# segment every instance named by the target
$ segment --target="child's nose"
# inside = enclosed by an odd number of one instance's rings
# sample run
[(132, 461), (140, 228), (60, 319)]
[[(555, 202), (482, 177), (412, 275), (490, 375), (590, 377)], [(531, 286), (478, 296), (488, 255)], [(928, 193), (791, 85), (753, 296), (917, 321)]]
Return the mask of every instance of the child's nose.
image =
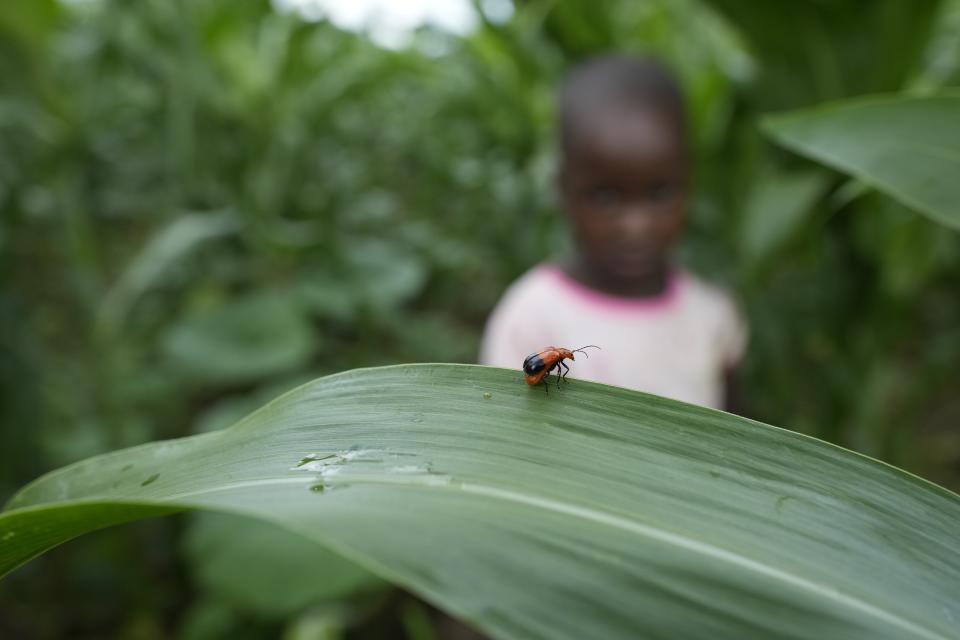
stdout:
[(638, 239), (648, 237), (654, 229), (655, 223), (655, 216), (641, 204), (634, 204), (629, 207), (620, 218), (620, 232), (625, 239)]

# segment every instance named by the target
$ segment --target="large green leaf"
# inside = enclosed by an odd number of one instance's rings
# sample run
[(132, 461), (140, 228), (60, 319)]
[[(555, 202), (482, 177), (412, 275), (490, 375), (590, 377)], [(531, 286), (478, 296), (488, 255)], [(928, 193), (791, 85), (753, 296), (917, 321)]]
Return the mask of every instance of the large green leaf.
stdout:
[(742, 35), (757, 60), (755, 89), (748, 98), (763, 108), (792, 108), (850, 96), (899, 90), (923, 59), (943, 4), (942, 0), (917, 0), (908, 3), (901, 0), (876, 0), (866, 3), (859, 0), (800, 0), (788, 3), (759, 3), (754, 0), (705, 0), (728, 18)]
[(210, 509), (260, 518), (323, 544), (501, 638), (770, 637), (819, 638), (955, 638), (960, 632), (960, 497), (899, 470), (813, 439), (729, 415), (619, 388), (572, 380), (561, 392), (527, 388), (518, 372), (462, 365), (413, 365), (354, 371), (323, 378), (288, 393), (227, 430), (110, 453), (52, 472), (22, 490), (0, 517), (0, 572), (5, 572), (62, 541), (103, 526), (186, 508)]
[(100, 323), (114, 330), (118, 329), (134, 303), (145, 293), (162, 281), (184, 258), (207, 242), (236, 232), (240, 226), (232, 211), (212, 214), (187, 214), (173, 220), (154, 235), (124, 271), (117, 282), (105, 295), (98, 314)]
[(333, 601), (366, 591), (375, 591), (387, 585), (353, 563), (305, 538), (266, 522), (222, 514), (203, 513), (193, 520), (186, 536), (186, 550), (196, 583), (246, 611), (251, 611), (265, 617), (282, 617), (292, 615), (319, 601)]
[(829, 178), (823, 170), (802, 172), (769, 171), (758, 176), (754, 187), (747, 201), (739, 239), (744, 261), (755, 267), (767, 259), (793, 235), (805, 220), (810, 219), (807, 215), (816, 199), (824, 192)]
[(305, 362), (314, 350), (317, 339), (304, 312), (291, 300), (290, 296), (280, 291), (262, 291), (226, 301), (217, 306), (205, 307), (189, 312), (169, 330), (164, 342), (165, 351), (171, 363), (183, 372), (197, 380), (224, 383), (244, 382), (294, 369)]
[(910, 207), (946, 225), (960, 229), (960, 182), (956, 178), (960, 173), (960, 94), (924, 97), (891, 96), (852, 100), (771, 117), (765, 121), (765, 128), (777, 141), (795, 151), (852, 175)]

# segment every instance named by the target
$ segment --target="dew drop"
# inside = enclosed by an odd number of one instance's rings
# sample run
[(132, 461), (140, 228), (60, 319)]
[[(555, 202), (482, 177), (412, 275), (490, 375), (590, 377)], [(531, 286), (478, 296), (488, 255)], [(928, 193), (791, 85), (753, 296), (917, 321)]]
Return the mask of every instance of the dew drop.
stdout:
[(131, 464), (127, 464), (121, 468), (121, 472), (124, 472), (130, 470), (135, 465)]
[(0, 542), (6, 542), (10, 540), (16, 536), (16, 532), (12, 531), (8, 531), (0, 538)]
[(325, 485), (321, 483), (322, 484), (315, 484), (310, 487), (310, 491), (317, 493), (323, 493), (326, 489)]
[(363, 449), (356, 445), (349, 449), (327, 454), (321, 454), (317, 453), (309, 454), (302, 458), (291, 470), (296, 470), (325, 473), (333, 468), (352, 462), (369, 463), (383, 463), (382, 455), (384, 451), (377, 449)]
[(321, 455), (319, 454), (309, 454), (300, 460), (296, 467), (302, 467), (310, 463), (335, 457), (336, 454)]
[(141, 483), (141, 486), (145, 486), (149, 485), (153, 483), (159, 478), (160, 475), (161, 474), (157, 473), (150, 476)]
[(483, 398), (488, 400), (492, 398), (492, 393), (488, 392), (484, 392), (483, 394)]

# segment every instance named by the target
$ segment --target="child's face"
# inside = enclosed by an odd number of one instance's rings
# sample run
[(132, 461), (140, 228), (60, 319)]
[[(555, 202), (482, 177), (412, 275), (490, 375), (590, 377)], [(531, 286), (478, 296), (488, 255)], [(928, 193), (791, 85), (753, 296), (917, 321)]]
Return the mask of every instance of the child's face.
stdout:
[(683, 226), (689, 175), (688, 158), (682, 132), (666, 115), (654, 110), (622, 110), (594, 113), (587, 122), (580, 123), (580, 134), (568, 145), (561, 170), (560, 182), (564, 206), (570, 218), (581, 259), (597, 278), (628, 285), (661, 275), (666, 268), (669, 252), (677, 240)]

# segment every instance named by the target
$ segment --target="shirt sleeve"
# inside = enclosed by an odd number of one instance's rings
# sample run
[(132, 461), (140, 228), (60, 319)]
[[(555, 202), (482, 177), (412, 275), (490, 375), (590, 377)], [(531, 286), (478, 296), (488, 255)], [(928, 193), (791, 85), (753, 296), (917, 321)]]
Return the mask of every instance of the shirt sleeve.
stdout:
[(720, 340), (721, 359), (724, 368), (729, 369), (736, 367), (742, 359), (748, 343), (749, 331), (748, 325), (740, 310), (731, 297), (725, 296), (721, 315)]

